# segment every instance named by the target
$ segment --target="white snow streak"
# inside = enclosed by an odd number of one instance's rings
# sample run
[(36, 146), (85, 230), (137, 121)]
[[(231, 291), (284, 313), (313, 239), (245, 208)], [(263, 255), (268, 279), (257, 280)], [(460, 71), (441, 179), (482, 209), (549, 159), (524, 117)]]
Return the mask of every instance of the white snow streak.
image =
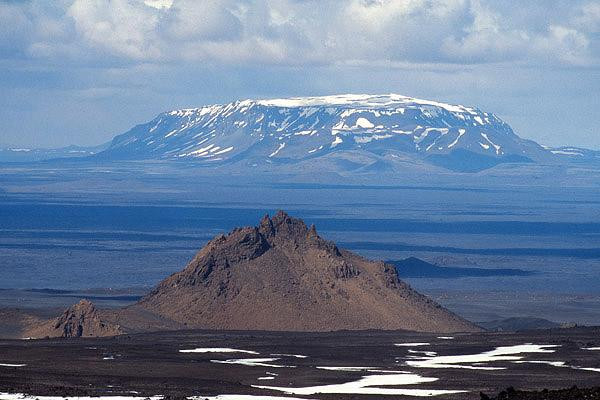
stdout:
[(253, 355), (259, 354), (258, 352), (231, 348), (196, 348), (192, 349), (183, 349), (178, 351), (181, 353), (240, 353), (255, 354)]

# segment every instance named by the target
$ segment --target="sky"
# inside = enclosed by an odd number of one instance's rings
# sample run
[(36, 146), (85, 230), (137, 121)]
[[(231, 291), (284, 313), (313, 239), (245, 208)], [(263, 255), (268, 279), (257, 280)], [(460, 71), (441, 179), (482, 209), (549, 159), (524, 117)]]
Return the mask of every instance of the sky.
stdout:
[(550, 146), (573, 145), (600, 150), (600, 0), (443, 0), (0, 0), (0, 145), (35, 147), (57, 147), (71, 144), (92, 145), (108, 142), (112, 137), (167, 110), (245, 99), (352, 93), (392, 93), (471, 106), (500, 115), (521, 136)]

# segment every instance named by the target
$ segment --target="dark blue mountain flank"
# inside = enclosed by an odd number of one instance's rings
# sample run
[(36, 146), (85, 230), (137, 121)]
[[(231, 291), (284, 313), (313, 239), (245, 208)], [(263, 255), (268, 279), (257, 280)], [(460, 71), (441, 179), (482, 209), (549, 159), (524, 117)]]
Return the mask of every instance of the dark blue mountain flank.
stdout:
[(564, 325), (541, 318), (533, 317), (512, 317), (505, 319), (481, 322), (476, 323), (481, 327), (489, 331), (500, 332), (513, 332), (534, 330), (543, 329), (550, 329), (559, 328)]
[(493, 269), (489, 268), (461, 267), (442, 267), (435, 265), (414, 257), (411, 257), (406, 259), (394, 261), (387, 261), (391, 264), (395, 266), (399, 276), (403, 278), (451, 278), (474, 277), (507, 276), (527, 276), (535, 274), (535, 272), (518, 269), (507, 268)]

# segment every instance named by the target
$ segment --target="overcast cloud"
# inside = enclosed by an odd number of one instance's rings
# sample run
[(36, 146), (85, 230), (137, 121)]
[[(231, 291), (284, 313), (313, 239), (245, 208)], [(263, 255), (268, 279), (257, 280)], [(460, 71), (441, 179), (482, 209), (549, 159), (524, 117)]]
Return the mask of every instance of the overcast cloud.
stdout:
[(351, 0), (347, 1), (299, 0), (248, 1), (232, 0), (110, 0), (0, 1), (0, 143), (34, 146), (100, 143), (163, 110), (254, 97), (311, 95), (351, 92), (392, 92), (478, 106), (503, 116), (521, 135), (551, 145), (571, 144), (600, 149), (600, 1), (547, 0), (515, 2), (475, 0)]

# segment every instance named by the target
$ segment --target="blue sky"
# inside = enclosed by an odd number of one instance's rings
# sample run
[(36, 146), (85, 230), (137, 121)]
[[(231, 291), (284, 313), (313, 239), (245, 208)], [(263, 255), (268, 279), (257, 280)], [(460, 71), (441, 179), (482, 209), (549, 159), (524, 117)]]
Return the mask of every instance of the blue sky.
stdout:
[(331, 0), (54, 0), (0, 0), (0, 144), (36, 147), (100, 144), (165, 110), (242, 99), (344, 93), (398, 93), (411, 96), (476, 106), (504, 117), (519, 135), (550, 145), (577, 145), (600, 150), (600, 0), (537, 0), (517, 2), (481, 0)]

